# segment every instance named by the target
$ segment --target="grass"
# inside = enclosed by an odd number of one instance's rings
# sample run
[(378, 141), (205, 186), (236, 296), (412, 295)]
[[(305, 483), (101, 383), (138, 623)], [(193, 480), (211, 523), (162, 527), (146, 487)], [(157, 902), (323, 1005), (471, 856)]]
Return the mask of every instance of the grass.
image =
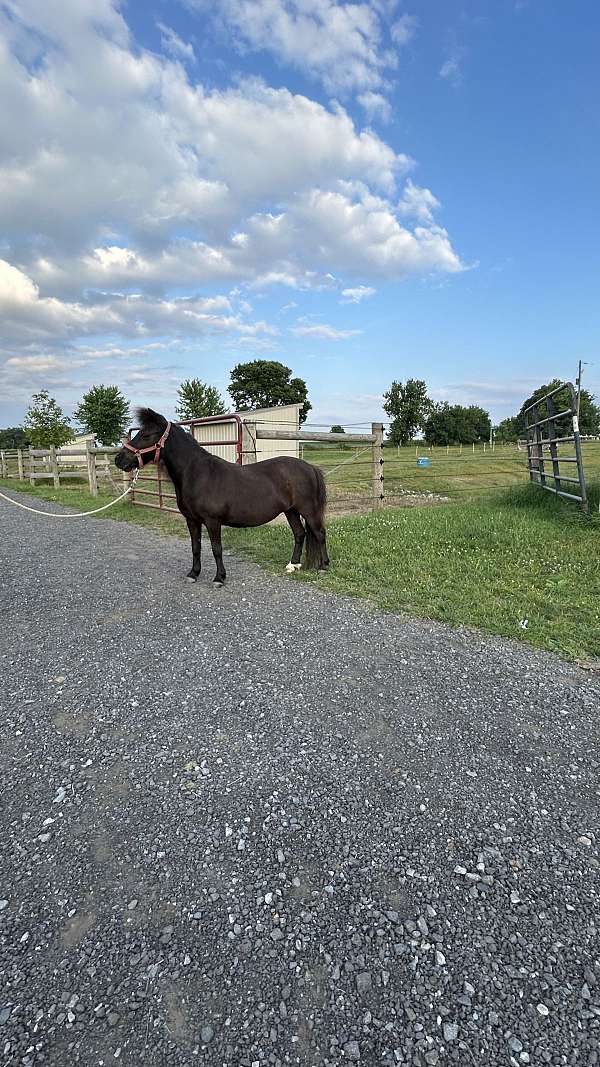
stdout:
[[(600, 657), (600, 563), (598, 559), (599, 517), (585, 517), (573, 507), (528, 486), (506, 491), (498, 498), (434, 508), (391, 509), (358, 518), (333, 520), (328, 527), (330, 553), (335, 562), (330, 573), (317, 579), (326, 587), (342, 593), (369, 598), (383, 609), (470, 626), (524, 641), (573, 659), (590, 660)], [(289, 535), (285, 528), (276, 526), (246, 531), (228, 531), (227, 543), (266, 566), (278, 571), (289, 550)], [(298, 574), (294, 580), (315, 581), (313, 576)]]
[[(476, 501), (460, 499), (447, 506), (432, 508), (389, 509), (356, 518), (331, 520), (328, 531), (332, 568), (328, 575), (297, 574), (289, 580), (316, 582), (332, 591), (368, 598), (383, 609), (469, 626), (524, 641), (575, 660), (592, 661), (600, 658), (600, 585), (598, 489), (591, 491), (591, 514), (585, 517), (577, 508), (527, 485), (514, 487)], [(286, 525), (273, 525), (252, 530), (224, 530), (225, 545), (280, 574), (290, 552), (290, 534)], [(101, 514), (105, 517), (133, 522), (187, 538), (187, 528), (179, 518), (122, 503)], [(35, 487), (36, 495), (86, 510), (113, 497), (102, 492), (96, 501), (73, 483), (62, 489)], [(12, 490), (31, 491), (28, 483), (2, 482)]]

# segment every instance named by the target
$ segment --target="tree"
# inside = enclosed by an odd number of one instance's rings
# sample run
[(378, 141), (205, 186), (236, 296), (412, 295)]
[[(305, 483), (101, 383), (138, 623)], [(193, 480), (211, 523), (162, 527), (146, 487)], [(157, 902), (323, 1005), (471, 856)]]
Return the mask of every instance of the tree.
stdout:
[(69, 425), (70, 419), (64, 415), (56, 400), (50, 397), (47, 390), (42, 390), (38, 393), (33, 395), (31, 403), (26, 415), (25, 426), (31, 443), (34, 448), (46, 449), (52, 446), (59, 447), (71, 441), (74, 435)]
[(21, 427), (9, 427), (0, 430), (0, 449), (6, 450), (13, 449), (23, 449), (28, 447), (30, 440), (28, 433)]
[(391, 444), (396, 445), (405, 445), (410, 443), (417, 431), (421, 429), (432, 408), (432, 403), (428, 397), (426, 384), (423, 380), (407, 379), (405, 386), (402, 382), (394, 381), (384, 396), (384, 409), (391, 420), (388, 436)]
[(312, 407), (308, 399), (308, 390), (305, 382), (299, 378), (291, 378), (291, 369), (276, 361), (256, 360), (235, 366), (232, 371), (229, 392), (237, 410), (295, 404), (300, 404), (299, 420), (302, 425)]
[(479, 406), (471, 405), (464, 409), (465, 413), (465, 426), (469, 439), (466, 443), (475, 443), (483, 441), (489, 441), (491, 430), (491, 420), (489, 412)]
[(129, 404), (117, 386), (110, 386), (98, 385), (91, 388), (83, 397), (81, 402), (74, 412), (74, 416), (82, 426), (84, 432), (93, 433), (103, 446), (112, 446), (122, 439), (129, 415)]
[[(331, 427), (331, 433), (345, 434), (345, 430), (340, 424), (336, 424)], [(351, 446), (342, 442), (338, 442), (334, 447), (344, 451), (348, 450)]]
[(495, 429), (495, 438), (498, 443), (516, 443), (520, 435), (520, 426), (518, 416), (504, 418)]
[[(600, 407), (594, 403), (595, 398), (589, 391), (582, 389), (580, 394), (579, 427), (581, 435), (597, 435), (600, 431)], [(559, 379), (555, 379), (550, 382), (537, 388), (529, 398), (525, 400), (517, 416), (520, 435), (525, 436), (525, 409), (549, 392), (559, 387), (561, 383)], [(571, 402), (569, 389), (563, 388), (552, 397), (555, 412), (560, 412), (570, 408)], [(572, 434), (572, 424), (570, 415), (556, 421), (557, 436), (566, 436)], [(539, 407), (539, 417), (543, 418), (547, 416), (547, 402), (542, 402)]]
[(424, 426), (424, 435), (427, 443), (433, 445), (471, 444), (483, 440), (489, 440), (491, 425), (489, 414), (482, 408), (475, 406), (450, 405), (445, 401), (434, 406)]
[(182, 419), (194, 419), (225, 414), (226, 408), (222, 398), (216, 388), (203, 382), (196, 377), (182, 382), (178, 390), (178, 405), (175, 412)]

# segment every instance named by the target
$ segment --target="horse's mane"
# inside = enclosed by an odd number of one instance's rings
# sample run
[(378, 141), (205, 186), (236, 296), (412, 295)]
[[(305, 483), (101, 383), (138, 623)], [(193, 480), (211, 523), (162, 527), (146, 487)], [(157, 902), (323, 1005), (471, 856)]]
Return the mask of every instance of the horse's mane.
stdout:
[(159, 413), (148, 407), (140, 407), (135, 410), (136, 419), (139, 425), (145, 429), (148, 428), (160, 427), (162, 429), (166, 428), (167, 421), (165, 417)]

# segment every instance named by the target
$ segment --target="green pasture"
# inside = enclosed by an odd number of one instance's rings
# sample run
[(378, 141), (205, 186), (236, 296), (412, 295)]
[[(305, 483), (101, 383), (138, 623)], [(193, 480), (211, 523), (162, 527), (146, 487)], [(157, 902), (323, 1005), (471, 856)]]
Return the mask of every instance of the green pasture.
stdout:
[[(370, 599), (383, 609), (468, 626), (530, 643), (569, 658), (600, 663), (600, 518), (598, 511), (599, 491), (591, 490), (591, 515), (585, 516), (574, 506), (529, 485), (506, 489), (477, 501), (464, 499), (437, 507), (391, 508), (356, 518), (333, 519), (328, 526), (328, 544), (333, 566), (325, 576), (298, 572), (291, 581), (316, 581), (334, 591)], [(226, 532), (226, 544), (277, 572), (288, 558), (291, 538), (285, 526), (275, 525), (251, 530)]]
[[(388, 495), (396, 495), (402, 488), (417, 492), (438, 494), (458, 499), (477, 499), (489, 492), (508, 487), (525, 484), (529, 481), (526, 453), (518, 451), (515, 445), (506, 446), (496, 445), (493, 450), (488, 446), (477, 445), (474, 451), (471, 446), (429, 449), (423, 445), (400, 448), (384, 447), (384, 488)], [(304, 446), (304, 458), (320, 466), (328, 474), (328, 484), (341, 491), (366, 493), (370, 491), (371, 477), (371, 459), (370, 446), (361, 454), (362, 445), (340, 447), (336, 444), (331, 446)], [(583, 442), (583, 458), (587, 479), (593, 482), (600, 480), (600, 441)], [(432, 466), (426, 468), (417, 467), (417, 457), (429, 457)], [(566, 444), (562, 446), (564, 456), (574, 455), (572, 445)], [(575, 471), (565, 467), (563, 472), (574, 476)]]

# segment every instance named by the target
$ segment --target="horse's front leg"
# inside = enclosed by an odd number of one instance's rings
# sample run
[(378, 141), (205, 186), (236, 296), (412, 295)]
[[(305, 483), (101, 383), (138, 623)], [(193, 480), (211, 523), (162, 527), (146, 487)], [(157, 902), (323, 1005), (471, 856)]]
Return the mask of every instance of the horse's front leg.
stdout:
[(223, 562), (221, 535), (221, 524), (214, 520), (206, 523), (207, 528), (211, 542), (212, 549), (217, 569), (215, 578), (213, 580), (216, 585), (222, 586), (226, 578), (226, 573)]
[(195, 582), (199, 577), (201, 570), (201, 545), (202, 523), (188, 518), (186, 519), (191, 540), (193, 559), (192, 569), (187, 573), (187, 580)]

